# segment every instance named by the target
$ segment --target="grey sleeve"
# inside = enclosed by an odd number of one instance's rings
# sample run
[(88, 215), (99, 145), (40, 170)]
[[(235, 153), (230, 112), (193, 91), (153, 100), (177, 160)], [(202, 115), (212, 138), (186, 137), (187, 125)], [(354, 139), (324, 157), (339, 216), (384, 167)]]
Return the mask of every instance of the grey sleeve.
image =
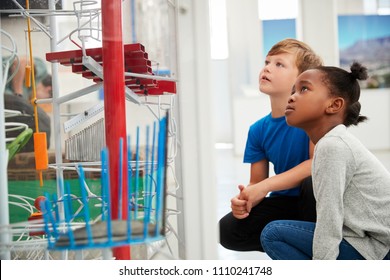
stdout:
[(342, 239), (342, 234), (344, 213), (343, 196), (347, 184), (350, 180), (351, 168), (353, 168), (353, 156), (348, 146), (343, 140), (337, 137), (327, 137), (318, 143), (314, 154), (312, 176), (313, 174), (313, 182), (314, 192), (316, 199), (317, 221), (314, 234), (313, 247), (313, 259), (336, 259), (339, 254), (339, 245)]

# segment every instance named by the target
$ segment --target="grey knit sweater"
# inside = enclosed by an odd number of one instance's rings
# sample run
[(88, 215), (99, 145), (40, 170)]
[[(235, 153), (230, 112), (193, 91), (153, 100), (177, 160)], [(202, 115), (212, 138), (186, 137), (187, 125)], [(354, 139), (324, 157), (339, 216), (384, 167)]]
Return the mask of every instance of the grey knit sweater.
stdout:
[(336, 259), (339, 253), (339, 245), (343, 237), (348, 242), (363, 256), (367, 259), (383, 259), (390, 249), (390, 173), (368, 149), (363, 146), (361, 142), (348, 132), (344, 125), (338, 125), (330, 131), (316, 144), (312, 168), (314, 194), (317, 202), (317, 222), (314, 235), (313, 246), (313, 259)]

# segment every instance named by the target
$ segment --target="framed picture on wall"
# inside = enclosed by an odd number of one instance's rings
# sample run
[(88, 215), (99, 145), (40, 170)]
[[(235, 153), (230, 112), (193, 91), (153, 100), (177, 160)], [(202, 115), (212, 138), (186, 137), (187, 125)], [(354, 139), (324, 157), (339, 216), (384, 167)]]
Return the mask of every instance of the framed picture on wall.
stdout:
[(278, 19), (274, 20), (262, 20), (263, 40), (263, 53), (264, 59), (273, 45), (282, 40), (288, 38), (296, 38), (296, 19)]
[(390, 15), (340, 15), (338, 18), (338, 36), (340, 56), (340, 67), (348, 70), (353, 61), (359, 61), (368, 68), (369, 75), (369, 79), (365, 81), (361, 84), (363, 88), (390, 88)]

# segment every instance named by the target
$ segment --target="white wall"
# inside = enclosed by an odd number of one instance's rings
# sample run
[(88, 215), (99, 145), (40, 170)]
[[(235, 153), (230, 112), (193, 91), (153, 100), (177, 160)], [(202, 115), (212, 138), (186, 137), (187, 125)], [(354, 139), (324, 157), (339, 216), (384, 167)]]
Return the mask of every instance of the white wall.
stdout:
[[(261, 39), (262, 33), (260, 21), (258, 17), (258, 0), (246, 0), (245, 2), (233, 0), (226, 0), (228, 33), (229, 57), (226, 64), (219, 62), (219, 66), (228, 67), (224, 69), (214, 67), (213, 70), (219, 72), (228, 73), (227, 80), (215, 79), (212, 80), (216, 87), (221, 84), (226, 84), (229, 88), (223, 94), (218, 92), (219, 100), (223, 100), (220, 105), (215, 111), (216, 120), (222, 120), (222, 122), (216, 124), (219, 130), (224, 127), (224, 135), (229, 135), (229, 138), (221, 139), (221, 135), (217, 133), (217, 141), (228, 143), (234, 143), (236, 152), (244, 151), (237, 141), (245, 141), (247, 131), (242, 135), (241, 130), (249, 126), (250, 121), (261, 113), (262, 109), (257, 110), (252, 106), (247, 110), (241, 110), (239, 105), (235, 104), (239, 98), (243, 98), (244, 90), (247, 92), (256, 92), (258, 87), (258, 74), (263, 64)], [(259, 100), (255, 100), (262, 97), (255, 93), (255, 96), (250, 97), (252, 104), (259, 104)], [(230, 112), (218, 109), (225, 104), (230, 106)], [(225, 101), (228, 97), (231, 102)], [(231, 127), (231, 131), (226, 130)]]
[(229, 80), (229, 62), (225, 59), (223, 60), (212, 60), (210, 73), (211, 77), (211, 94), (210, 98), (215, 106), (213, 117), (215, 118), (215, 123), (220, 125), (215, 125), (215, 131), (216, 143), (232, 143), (233, 128), (230, 124), (235, 120), (232, 107), (232, 101), (233, 99), (231, 95), (230, 85), (227, 81)]
[(185, 251), (186, 259), (217, 259), (217, 234), (216, 230), (217, 222), (215, 206), (216, 198), (215, 188), (216, 184), (216, 177), (214, 159), (214, 122), (212, 112), (216, 107), (213, 103), (210, 81), (210, 47), (209, 26), (208, 13), (208, 0), (199, 1), (183, 0), (180, 4), (180, 12), (178, 20), (179, 62), (179, 92), (178, 96), (180, 116), (180, 123), (181, 163), (181, 172), (183, 184), (183, 191)]
[(299, 11), (297, 21), (297, 39), (301, 40), (310, 45), (316, 53), (317, 52), (321, 57), (326, 65), (337, 65), (339, 60), (338, 49), (337, 20), (337, 0), (331, 0), (325, 1), (317, 0), (299, 0)]
[(360, 113), (368, 117), (367, 121), (356, 126), (350, 128), (350, 131), (361, 140), (366, 147), (374, 151), (381, 150), (386, 150), (390, 149), (390, 89), (369, 89), (365, 90), (362, 90), (360, 100), (362, 108)]

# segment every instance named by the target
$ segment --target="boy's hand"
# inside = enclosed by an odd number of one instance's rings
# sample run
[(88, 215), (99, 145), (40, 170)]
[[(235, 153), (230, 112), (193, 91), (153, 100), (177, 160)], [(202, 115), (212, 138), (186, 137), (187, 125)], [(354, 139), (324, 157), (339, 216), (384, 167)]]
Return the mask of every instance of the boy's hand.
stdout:
[(248, 212), (248, 216), (252, 208), (253, 207), (257, 205), (260, 201), (264, 199), (264, 197), (269, 193), (265, 189), (263, 182), (259, 182), (259, 183), (252, 185), (249, 186), (243, 189), (240, 189), (240, 199), (246, 201), (246, 211)]
[(243, 219), (247, 217), (248, 217), (249, 213), (247, 210), (247, 202), (246, 200), (241, 198), (241, 195), (242, 191), (246, 188), (242, 185), (239, 185), (240, 194), (239, 194), (231, 199), (231, 207), (233, 216), (238, 219)]

